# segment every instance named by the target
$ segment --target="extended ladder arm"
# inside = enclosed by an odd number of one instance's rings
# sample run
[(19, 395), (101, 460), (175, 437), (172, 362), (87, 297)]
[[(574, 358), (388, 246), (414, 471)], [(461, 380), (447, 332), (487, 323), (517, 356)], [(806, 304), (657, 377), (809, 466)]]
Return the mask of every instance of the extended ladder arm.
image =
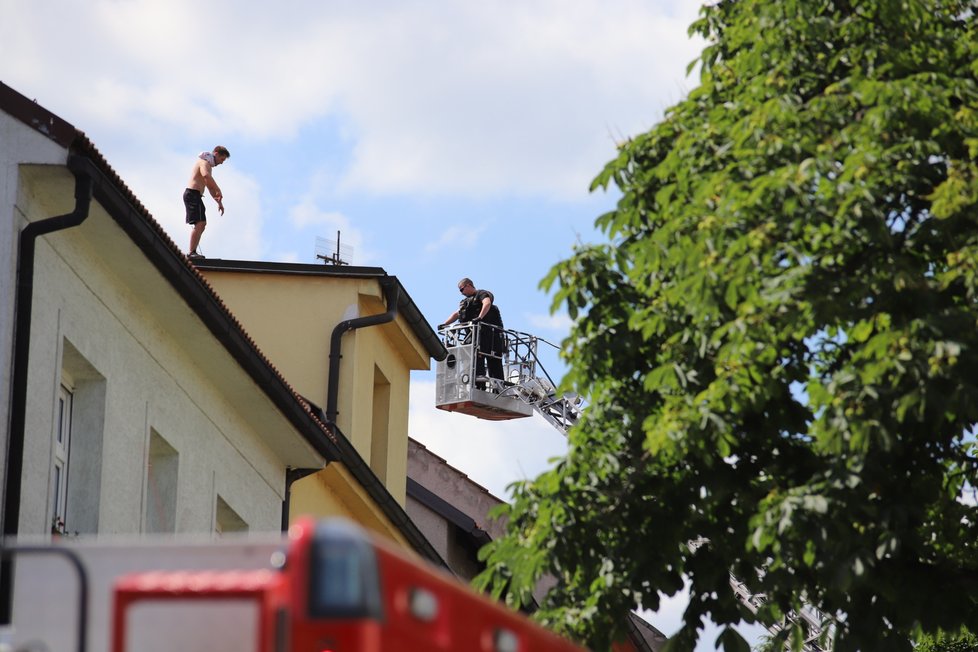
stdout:
[(584, 407), (583, 399), (574, 393), (558, 394), (555, 388), (555, 384), (543, 365), (538, 355), (538, 343), (542, 342), (551, 346), (557, 347), (538, 337), (516, 331), (507, 331), (510, 377), (510, 383), (503, 392), (511, 393), (530, 406), (554, 427), (564, 434), (577, 422)]

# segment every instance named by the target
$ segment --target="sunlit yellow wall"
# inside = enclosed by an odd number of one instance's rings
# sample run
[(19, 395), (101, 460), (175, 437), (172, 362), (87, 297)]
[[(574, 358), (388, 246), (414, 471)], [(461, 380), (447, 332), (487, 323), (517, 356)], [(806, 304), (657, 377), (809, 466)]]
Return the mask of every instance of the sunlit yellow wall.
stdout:
[[(343, 320), (386, 312), (383, 293), (378, 280), (323, 276), (213, 270), (204, 270), (208, 280), (261, 349), (298, 392), (321, 408), (326, 409), (330, 338), (334, 327)], [(399, 503), (405, 504), (410, 369), (428, 369), (431, 362), (426, 350), (400, 316), (392, 323), (349, 331), (342, 338), (336, 423)], [(336, 498), (321, 488), (329, 485), (306, 479), (293, 486), (292, 513), (317, 513), (319, 501), (325, 510), (332, 509)], [(387, 428), (375, 429), (375, 384), (382, 376), (389, 384)], [(385, 446), (378, 436), (387, 438)]]
[(369, 529), (403, 545), (409, 547), (400, 531), (391, 524), (371, 498), (340, 463), (333, 462), (324, 470), (304, 478), (293, 484), (290, 506), (290, 520), (293, 521), (300, 516), (309, 515), (317, 518), (342, 517), (348, 518)]

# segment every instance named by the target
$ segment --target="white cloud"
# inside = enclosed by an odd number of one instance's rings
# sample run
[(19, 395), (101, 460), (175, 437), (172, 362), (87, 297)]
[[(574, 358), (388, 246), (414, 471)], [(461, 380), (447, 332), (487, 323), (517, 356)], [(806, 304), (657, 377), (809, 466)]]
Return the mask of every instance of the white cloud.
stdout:
[[(362, 128), (354, 165), (346, 181), (352, 186), (376, 191), (406, 190), (541, 193), (562, 197), (583, 195), (592, 175), (614, 152), (610, 133), (644, 131), (679, 94), (682, 78), (676, 75), (678, 59), (692, 60), (698, 47), (686, 38), (686, 28), (696, 11), (695, 4), (682, 16), (663, 15), (644, 3), (631, 1), (567, 3), (540, 0), (527, 3), (454, 4), (410, 5), (387, 18), (403, 29), (372, 32), (362, 46), (376, 50), (380, 45), (369, 38), (384, 35), (383, 51), (394, 55), (373, 63), (371, 84), (345, 88), (351, 111)], [(384, 109), (384, 100), (396, 100), (396, 116)], [(424, 75), (411, 74), (412, 70), (426, 70)]]
[(509, 497), (506, 487), (512, 482), (534, 478), (550, 467), (549, 459), (566, 453), (566, 437), (539, 416), (507, 421), (486, 421), (462, 414), (445, 412), (435, 408), (435, 384), (426, 380), (412, 380), (409, 419), (410, 436), (497, 496), (504, 499)]
[(535, 331), (545, 331), (558, 334), (563, 337), (569, 334), (573, 321), (566, 313), (559, 313), (557, 314), (529, 314), (525, 316)]
[[(203, 249), (208, 257), (251, 260), (260, 260), (264, 249), (262, 237), (263, 217), (261, 211), (260, 186), (254, 179), (232, 168), (225, 170), (223, 165), (216, 174), (224, 195), (225, 214), (221, 216), (213, 202), (208, 205), (208, 226), (201, 241)], [(185, 226), (186, 236), (189, 242), (189, 226)]]
[(397, 2), (262, 3), (255, 0), (165, 0), (96, 0), (92, 2), (3, 0), (4, 15), (19, 17), (0, 26), (0, 77), (89, 130), (124, 130), (139, 143), (138, 126), (156, 125), (208, 140), (226, 134), (228, 140), (290, 138), (325, 115), (340, 119), (354, 137), (351, 165), (342, 176), (342, 188), (357, 192), (507, 194), (581, 198), (595, 172), (614, 155), (613, 139), (647, 129), (692, 81), (684, 81), (683, 69), (701, 47), (687, 38), (685, 29), (697, 13), (697, 3), (679, 1), (667, 5), (635, 0), (584, 1), (569, 4), (553, 0), (490, 3), (401, 1)]
[[(342, 212), (322, 209), (319, 205), (324, 202), (322, 198), (326, 175), (320, 172), (313, 175), (308, 184), (308, 189), (288, 211), (289, 224), (298, 229), (313, 227), (319, 237), (323, 239), (328, 248), (324, 253), (328, 255), (335, 253), (337, 233), (339, 233), (341, 259), (348, 264), (364, 265), (376, 256), (367, 244), (362, 231), (354, 226), (354, 220)], [(314, 248), (310, 242), (310, 252), (315, 248), (319, 254), (319, 241)], [(312, 259), (311, 252), (308, 257)]]
[(486, 228), (484, 225), (479, 227), (464, 225), (450, 227), (443, 231), (437, 240), (429, 243), (425, 246), (425, 252), (429, 254), (450, 249), (454, 251), (466, 250), (474, 247), (481, 237)]
[(297, 227), (304, 227), (312, 225), (326, 227), (330, 229), (350, 230), (350, 219), (338, 212), (322, 211), (317, 207), (311, 198), (307, 197), (291, 208), (289, 215), (292, 224)]

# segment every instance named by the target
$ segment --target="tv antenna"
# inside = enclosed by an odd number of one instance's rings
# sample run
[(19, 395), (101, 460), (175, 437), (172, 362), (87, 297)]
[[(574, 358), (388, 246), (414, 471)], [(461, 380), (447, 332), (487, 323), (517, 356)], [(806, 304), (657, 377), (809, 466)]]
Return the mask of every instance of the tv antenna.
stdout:
[(316, 259), (322, 260), (325, 264), (340, 265), (349, 265), (353, 255), (353, 247), (341, 244), (340, 232), (338, 229), (335, 241), (326, 239), (321, 237), (316, 237), (315, 255)]

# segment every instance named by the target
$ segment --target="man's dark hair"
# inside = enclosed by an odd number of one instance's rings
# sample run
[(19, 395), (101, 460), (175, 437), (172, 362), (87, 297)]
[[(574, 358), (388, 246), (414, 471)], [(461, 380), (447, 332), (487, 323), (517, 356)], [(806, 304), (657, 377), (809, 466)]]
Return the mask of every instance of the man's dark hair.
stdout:
[(230, 154), (227, 148), (218, 144), (213, 150), (214, 153), (221, 154), (226, 158), (230, 158)]

